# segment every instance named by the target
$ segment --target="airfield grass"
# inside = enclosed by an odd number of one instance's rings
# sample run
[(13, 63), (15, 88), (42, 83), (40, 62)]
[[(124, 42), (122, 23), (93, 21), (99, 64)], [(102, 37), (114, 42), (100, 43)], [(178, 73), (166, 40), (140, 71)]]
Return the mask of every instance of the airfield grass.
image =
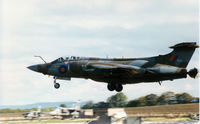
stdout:
[[(192, 120), (188, 117), (177, 117), (173, 118), (165, 117), (143, 117), (142, 120), (143, 122), (148, 121), (149, 122), (150, 121), (154, 122), (158, 121), (165, 122), (170, 122), (185, 121), (190, 121)], [(123, 119), (115, 119), (112, 121), (116, 122), (124, 120), (126, 118), (121, 118)]]
[(173, 121), (171, 122), (184, 121), (188, 121), (192, 120), (188, 117), (179, 117), (175, 118), (161, 117), (146, 117), (141, 119), (143, 120), (141, 121), (161, 121), (168, 122)]
[[(91, 119), (70, 119), (60, 120), (56, 119), (46, 120), (29, 120), (13, 121), (6, 121), (2, 123), (5, 124), (41, 124), (46, 123), (50, 124), (52, 123), (56, 123), (60, 124), (59, 123), (63, 124), (65, 123), (76, 124), (81, 123), (83, 124), (89, 121), (95, 120), (97, 119), (93, 119), (89, 118)], [(191, 119), (186, 117), (173, 118), (157, 117), (145, 117), (147, 118), (142, 118), (143, 123), (144, 122), (146, 121), (150, 122), (148, 121), (153, 122), (178, 122), (183, 121), (181, 122), (187, 121), (191, 121)], [(115, 120), (114, 122), (121, 121), (119, 120)]]
[(50, 120), (28, 120), (14, 121), (7, 121), (2, 123), (5, 124), (3, 123), (8, 124), (36, 124), (51, 123), (85, 123), (89, 121), (95, 120), (97, 119), (70, 119), (60, 120), (56, 119), (52, 119)]
[(17, 112), (15, 113), (0, 113), (0, 117), (23, 117), (22, 113), (23, 114), (26, 112)]

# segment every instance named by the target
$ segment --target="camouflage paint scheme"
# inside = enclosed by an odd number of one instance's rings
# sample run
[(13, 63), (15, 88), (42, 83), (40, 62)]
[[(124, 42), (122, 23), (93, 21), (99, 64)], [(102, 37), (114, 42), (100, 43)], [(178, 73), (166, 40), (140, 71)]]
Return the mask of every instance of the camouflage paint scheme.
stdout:
[(60, 79), (69, 80), (72, 78), (80, 78), (91, 79), (95, 81), (108, 83), (107, 88), (111, 91), (115, 90), (119, 92), (123, 89), (122, 85), (127, 84), (132, 84), (144, 82), (159, 82), (166, 80), (172, 80), (182, 78), (186, 78), (187, 74), (193, 78), (197, 75), (198, 71), (196, 68), (187, 71), (186, 68), (195, 50), (195, 49), (199, 47), (195, 42), (183, 42), (185, 43), (180, 43), (170, 47), (173, 51), (169, 54), (143, 58), (112, 58), (114, 59), (106, 58), (84, 57), (77, 57), (73, 56), (69, 57), (63, 57), (59, 58), (54, 61), (49, 63), (41, 64), (31, 66), (27, 67), (31, 70), (42, 73), (46, 75), (50, 75), (54, 76), (54, 84), (55, 88), (59, 88), (60, 86), (56, 81), (56, 79)]

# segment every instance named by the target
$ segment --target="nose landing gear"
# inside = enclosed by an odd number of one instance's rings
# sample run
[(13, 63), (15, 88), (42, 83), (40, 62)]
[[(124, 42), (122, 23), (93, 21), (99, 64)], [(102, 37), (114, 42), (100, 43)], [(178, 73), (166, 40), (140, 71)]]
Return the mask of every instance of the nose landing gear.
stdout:
[(60, 88), (60, 84), (58, 83), (56, 83), (56, 77), (54, 77), (54, 88), (56, 89)]

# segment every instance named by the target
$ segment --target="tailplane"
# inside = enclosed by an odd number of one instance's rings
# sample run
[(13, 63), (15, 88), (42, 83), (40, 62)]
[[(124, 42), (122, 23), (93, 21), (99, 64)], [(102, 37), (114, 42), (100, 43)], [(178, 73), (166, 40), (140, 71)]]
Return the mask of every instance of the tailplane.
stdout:
[(173, 49), (174, 50), (170, 53), (162, 56), (157, 57), (158, 61), (160, 61), (161, 64), (165, 64), (174, 66), (184, 68), (186, 68), (196, 48), (200, 48), (198, 47), (200, 46), (196, 45), (196, 42), (183, 42), (185, 43), (180, 43), (170, 47), (168, 47)]

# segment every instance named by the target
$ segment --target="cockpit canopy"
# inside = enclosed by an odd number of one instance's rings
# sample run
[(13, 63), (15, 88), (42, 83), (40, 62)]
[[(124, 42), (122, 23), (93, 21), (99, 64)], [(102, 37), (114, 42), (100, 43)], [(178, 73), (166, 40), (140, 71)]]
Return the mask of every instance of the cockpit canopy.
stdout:
[(55, 63), (60, 63), (65, 62), (71, 60), (71, 61), (76, 60), (78, 60), (82, 57), (73, 56), (69, 56), (67, 57), (61, 57), (51, 62), (52, 64)]

